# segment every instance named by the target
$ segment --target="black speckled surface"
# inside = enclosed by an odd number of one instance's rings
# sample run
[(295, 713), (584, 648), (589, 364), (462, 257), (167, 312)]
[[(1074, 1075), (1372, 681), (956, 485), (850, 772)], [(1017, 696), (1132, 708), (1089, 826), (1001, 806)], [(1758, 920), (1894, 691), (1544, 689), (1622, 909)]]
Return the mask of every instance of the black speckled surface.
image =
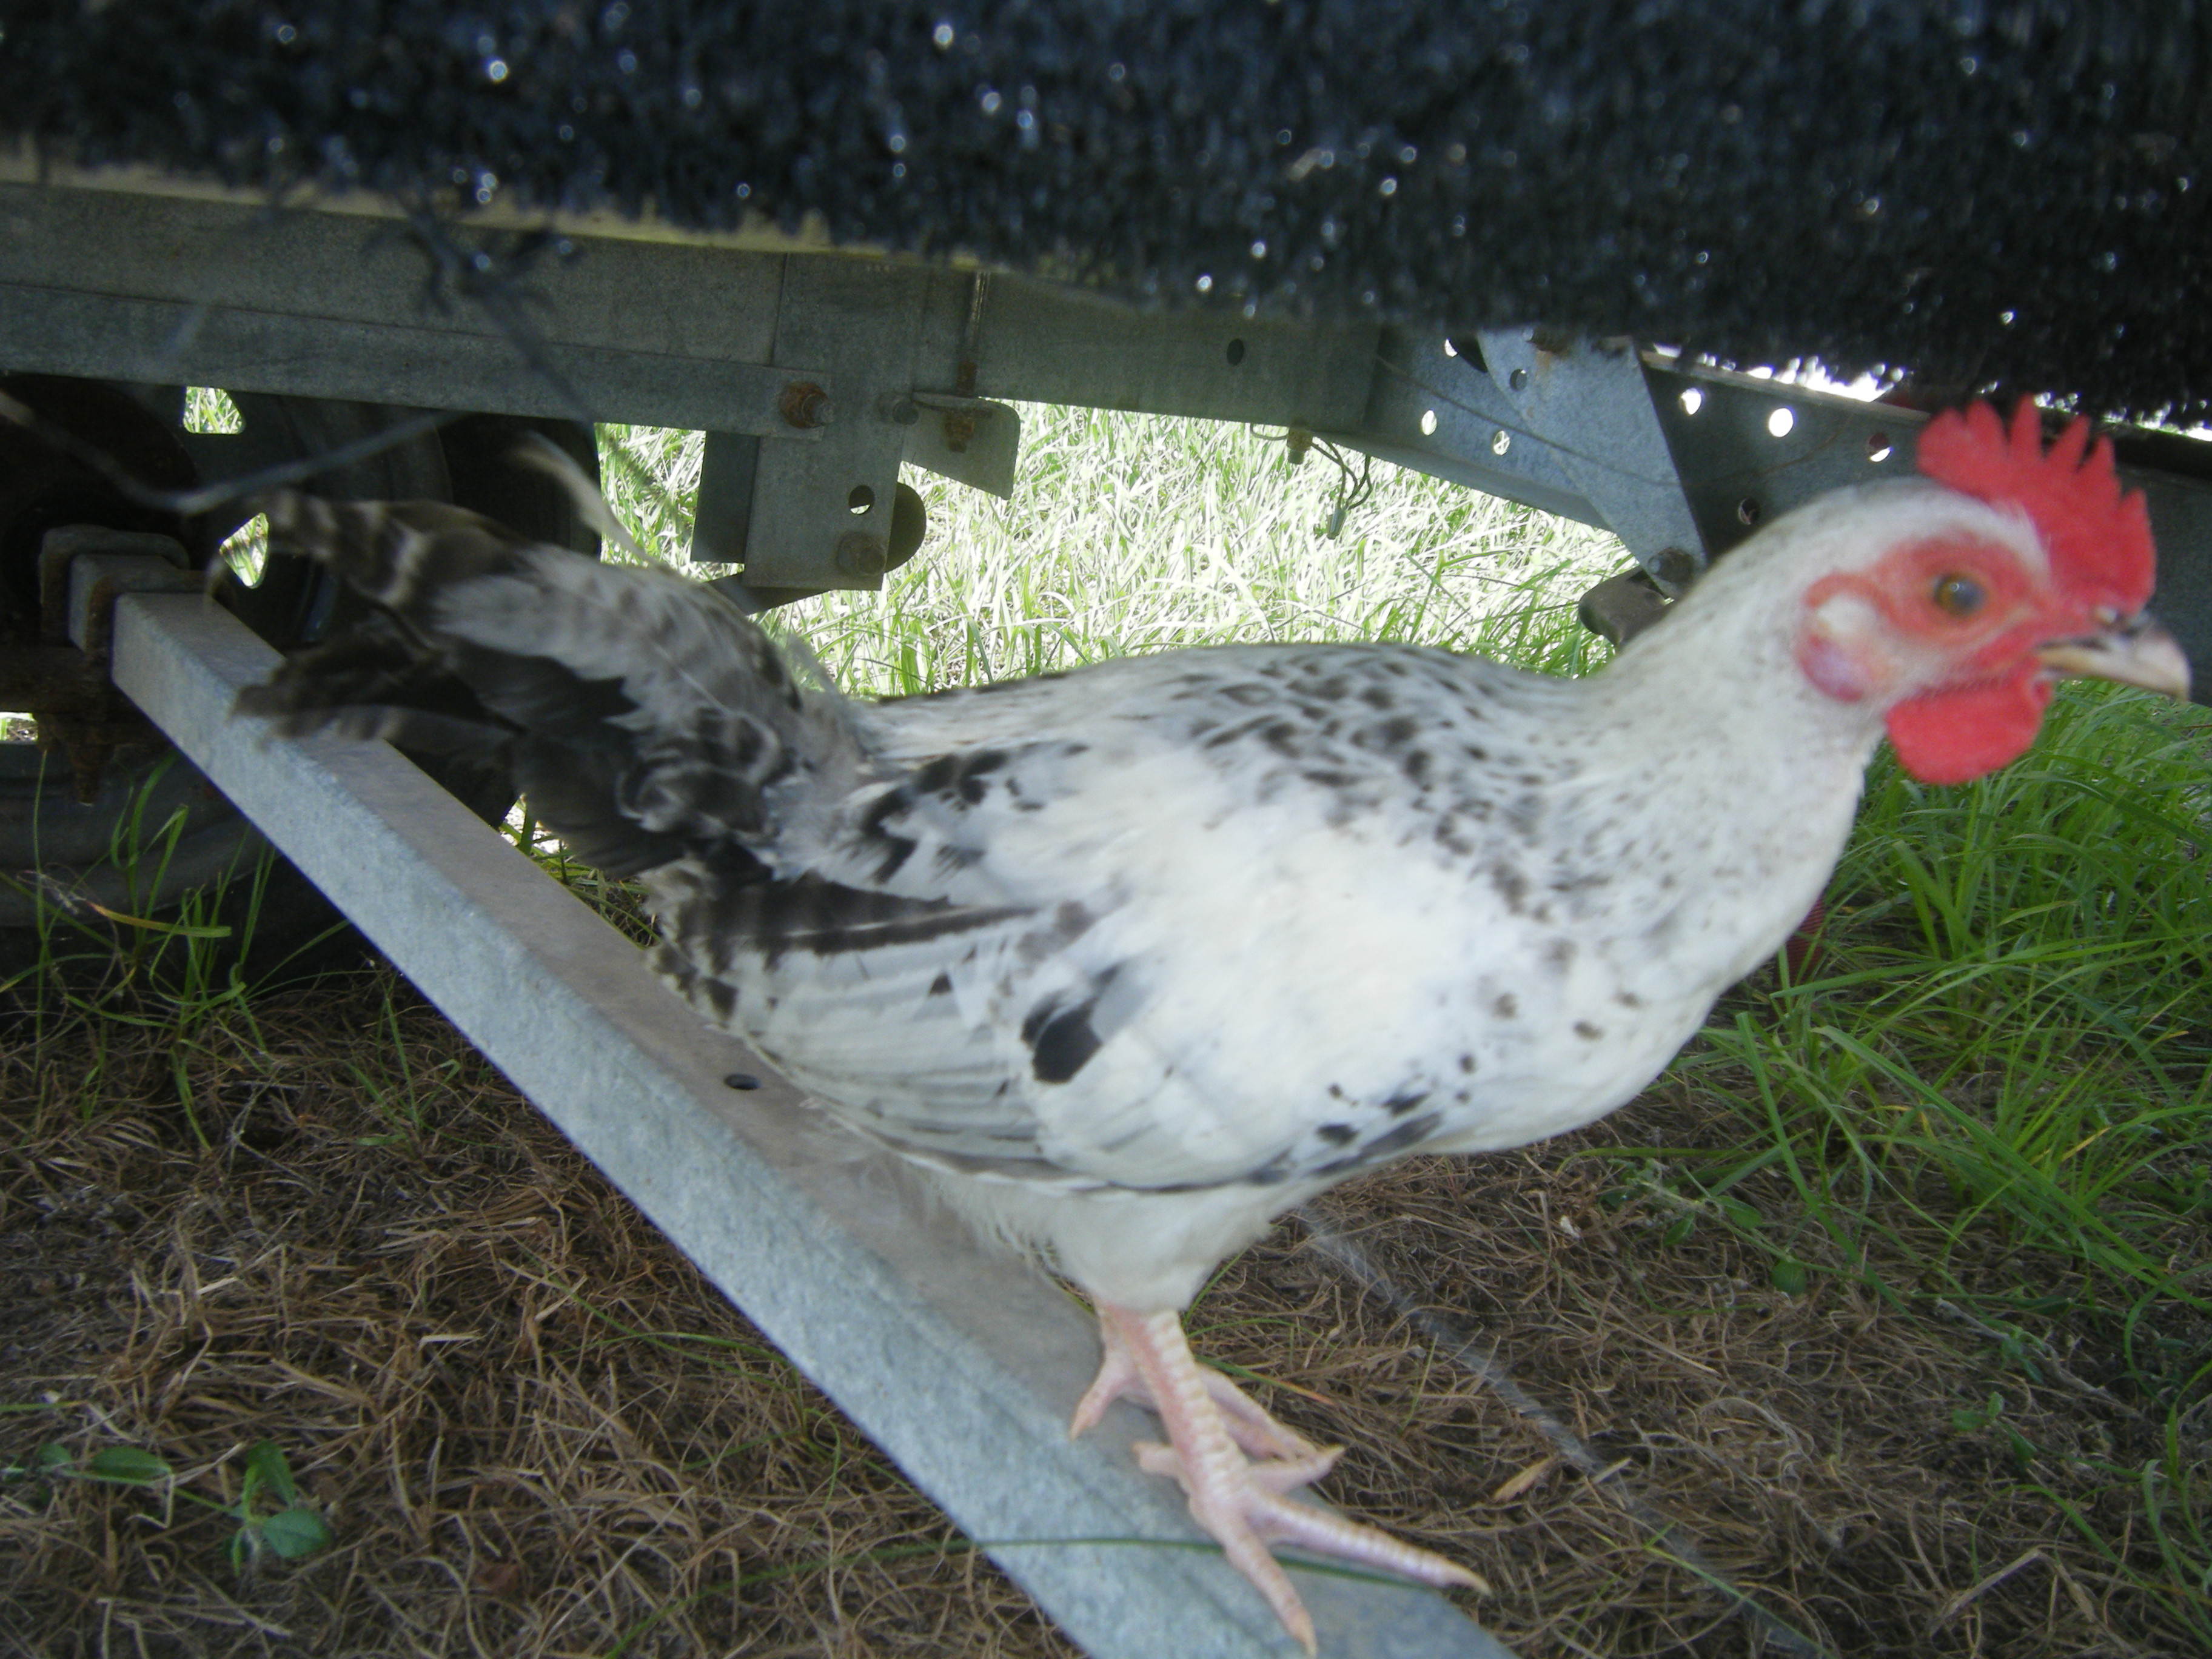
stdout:
[(788, 223), (817, 211), (837, 238), (1063, 267), (1156, 301), (1468, 324), (1527, 319), (1684, 343), (1745, 363), (1815, 355), (1838, 371), (1908, 365), (1936, 382), (2069, 393), (2106, 412), (2212, 415), (2212, 310), (2199, 290), (2212, 193), (2212, 17), (2197, 0), (1480, 0), (1457, 4), (1340, 0), (917, 4), (909, 0), (449, 5), (417, 0), (179, 5), (0, 0), (0, 134), (32, 134), (55, 157), (159, 163), (255, 185), (304, 179), (380, 191), (490, 187), (503, 202), (634, 209), (648, 199), (681, 224), (727, 228), (754, 210)]

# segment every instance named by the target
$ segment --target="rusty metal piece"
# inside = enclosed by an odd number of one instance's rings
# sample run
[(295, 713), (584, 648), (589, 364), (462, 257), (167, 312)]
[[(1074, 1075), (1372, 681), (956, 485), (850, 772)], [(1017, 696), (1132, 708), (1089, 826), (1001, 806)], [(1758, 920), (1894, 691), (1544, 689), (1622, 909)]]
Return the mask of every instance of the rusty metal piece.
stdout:
[(862, 532), (851, 532), (840, 538), (835, 553), (835, 562), (841, 573), (854, 576), (880, 576), (887, 567), (887, 550), (882, 538)]
[(1577, 609), (1582, 626), (1619, 647), (1664, 617), (1669, 602), (1650, 574), (1639, 568), (1600, 582), (1583, 596)]
[[(77, 800), (88, 804), (97, 797), (106, 763), (118, 747), (167, 747), (167, 739), (108, 683), (104, 666), (67, 643), (71, 554), (47, 561), (48, 545), (65, 546), (72, 534), (90, 538), (83, 545), (150, 555), (166, 566), (190, 564), (179, 539), (205, 546), (205, 526), (128, 501), (91, 467), (14, 423), (0, 422), (0, 708), (31, 714), (40, 747), (67, 753)], [(155, 489), (189, 489), (199, 477), (173, 422), (116, 386), (36, 375), (12, 375), (0, 380), (0, 387), (52, 424), (95, 447), (125, 471)], [(102, 528), (40, 532), (56, 524)]]
[[(918, 410), (925, 409), (939, 413), (945, 450), (955, 454), (964, 453), (975, 438), (981, 423), (1006, 412), (1005, 406), (963, 393), (950, 395), (916, 392), (905, 401)], [(963, 365), (963, 372), (973, 369), (973, 364)], [(964, 376), (972, 382), (972, 373)]]
[(812, 429), (830, 424), (835, 419), (835, 407), (824, 389), (814, 382), (802, 380), (787, 383), (778, 398), (778, 412), (787, 424), (797, 429)]
[(74, 797), (78, 804), (90, 806), (99, 799), (106, 764), (113, 754), (113, 745), (89, 741), (67, 741), (64, 745), (71, 772)]
[(182, 549), (173, 538), (155, 533), (118, 531), (95, 524), (71, 524), (46, 531), (39, 544), (36, 563), (40, 638), (50, 643), (65, 643), (70, 640), (70, 611), (72, 562), (79, 553), (92, 551), (137, 554), (162, 561), (180, 569), (188, 568)]
[(76, 800), (87, 805), (97, 800), (106, 762), (121, 748), (159, 749), (167, 745), (165, 736), (110, 684), (102, 666), (70, 646), (37, 646), (0, 650), (0, 705), (32, 712), (40, 748), (62, 750), (69, 759)]
[(38, 565), (41, 643), (0, 649), (0, 703), (30, 712), (36, 720), (39, 744), (66, 752), (76, 800), (88, 805), (98, 799), (106, 768), (120, 746), (161, 746), (163, 737), (107, 680), (106, 661), (115, 599), (123, 592), (198, 591), (201, 581), (189, 570), (185, 550), (171, 537), (91, 526), (69, 526), (47, 532), (40, 544)]
[(87, 663), (82, 653), (68, 646), (37, 645), (0, 648), (0, 707), (37, 713), (46, 708), (83, 714), (88, 708), (87, 692), (98, 693), (106, 684)]
[(105, 659), (115, 595), (125, 591), (198, 591), (201, 581), (191, 574), (185, 550), (172, 538), (152, 532), (121, 532), (94, 525), (72, 525), (49, 530), (42, 538), (39, 557), (41, 635), (49, 642), (74, 641), (96, 659)]
[[(990, 288), (989, 272), (978, 272), (974, 276), (956, 370), (955, 394), (963, 400), (975, 396), (983, 314)], [(964, 453), (975, 434), (976, 416), (971, 409), (947, 410), (942, 416), (943, 438), (946, 450), (955, 454)]]

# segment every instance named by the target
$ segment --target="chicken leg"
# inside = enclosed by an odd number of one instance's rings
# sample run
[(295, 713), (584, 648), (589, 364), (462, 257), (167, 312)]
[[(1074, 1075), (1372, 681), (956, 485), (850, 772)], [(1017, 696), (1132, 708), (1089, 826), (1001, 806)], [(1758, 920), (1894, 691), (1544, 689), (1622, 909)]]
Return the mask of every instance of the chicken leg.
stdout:
[(1109, 1405), (1126, 1396), (1158, 1413), (1171, 1443), (1139, 1443), (1139, 1464), (1148, 1473), (1171, 1475), (1183, 1486), (1194, 1519), (1221, 1544), (1230, 1562), (1260, 1589), (1285, 1626), (1311, 1654), (1316, 1646), (1312, 1621), (1268, 1544), (1280, 1541), (1434, 1585), (1489, 1589), (1479, 1575), (1430, 1553), (1288, 1497), (1329, 1472), (1342, 1449), (1321, 1449), (1274, 1419), (1226, 1377), (1196, 1363), (1175, 1311), (1146, 1314), (1101, 1302), (1098, 1310), (1104, 1353), (1099, 1373), (1077, 1408), (1070, 1432), (1078, 1436), (1095, 1425)]

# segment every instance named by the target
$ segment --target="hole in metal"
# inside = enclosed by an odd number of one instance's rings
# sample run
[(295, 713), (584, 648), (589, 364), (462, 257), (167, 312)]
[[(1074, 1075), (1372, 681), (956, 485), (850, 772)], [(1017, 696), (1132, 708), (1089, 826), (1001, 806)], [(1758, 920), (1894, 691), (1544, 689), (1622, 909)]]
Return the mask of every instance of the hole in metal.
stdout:
[(1511, 441), (1510, 434), (1503, 428), (1493, 430), (1491, 441), (1491, 447), (1494, 455), (1503, 456), (1510, 450)]
[(874, 507), (876, 497), (872, 488), (865, 484), (854, 486), (848, 497), (848, 510), (855, 515), (866, 514)]
[(1692, 387), (1683, 391), (1680, 395), (1680, 404), (1686, 414), (1694, 416), (1702, 408), (1703, 394), (1698, 388)]
[(1887, 459), (1892, 453), (1892, 445), (1887, 434), (1880, 431), (1875, 431), (1869, 435), (1867, 445), (1867, 456), (1869, 462), (1879, 464)]
[(1226, 360), (1231, 366), (1239, 366), (1244, 359), (1246, 353), (1246, 343), (1241, 337), (1232, 338), (1228, 342), (1225, 350)]
[(1763, 509), (1756, 499), (1746, 496), (1737, 504), (1736, 514), (1740, 522), (1747, 526), (1755, 526), (1759, 522), (1763, 515)]
[(1793, 410), (1786, 407), (1778, 407), (1772, 410), (1767, 418), (1766, 426), (1771, 434), (1778, 439), (1788, 435), (1794, 427), (1795, 420)]
[(244, 431), (243, 416), (230, 396), (221, 388), (195, 386), (185, 388), (184, 430), (199, 434), (234, 434)]
[(264, 574), (268, 550), (268, 521), (265, 515), (256, 514), (225, 539), (218, 550), (217, 558), (229, 566), (234, 578), (246, 586), (258, 586)]
[(1434, 435), (1439, 424), (1437, 413), (1434, 409), (1425, 410), (1420, 421), (1420, 429), (1423, 435), (1426, 436)]

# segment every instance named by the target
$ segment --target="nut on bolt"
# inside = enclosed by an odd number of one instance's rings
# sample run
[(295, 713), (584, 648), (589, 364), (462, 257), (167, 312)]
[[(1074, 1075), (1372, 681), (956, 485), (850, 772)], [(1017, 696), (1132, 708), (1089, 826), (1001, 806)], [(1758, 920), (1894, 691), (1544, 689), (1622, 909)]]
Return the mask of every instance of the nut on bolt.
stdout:
[(835, 420), (835, 407), (825, 390), (811, 381), (795, 381), (786, 384), (778, 399), (778, 411), (786, 422), (797, 429), (812, 429), (830, 424)]
[(1661, 550), (1650, 562), (1650, 570), (1670, 597), (1676, 597), (1688, 587), (1698, 574), (1699, 562), (1694, 556), (1680, 548), (1668, 547)]
[(887, 554), (884, 542), (881, 538), (861, 532), (851, 532), (841, 537), (835, 552), (835, 563), (841, 573), (852, 576), (870, 577), (881, 575), (887, 568)]

